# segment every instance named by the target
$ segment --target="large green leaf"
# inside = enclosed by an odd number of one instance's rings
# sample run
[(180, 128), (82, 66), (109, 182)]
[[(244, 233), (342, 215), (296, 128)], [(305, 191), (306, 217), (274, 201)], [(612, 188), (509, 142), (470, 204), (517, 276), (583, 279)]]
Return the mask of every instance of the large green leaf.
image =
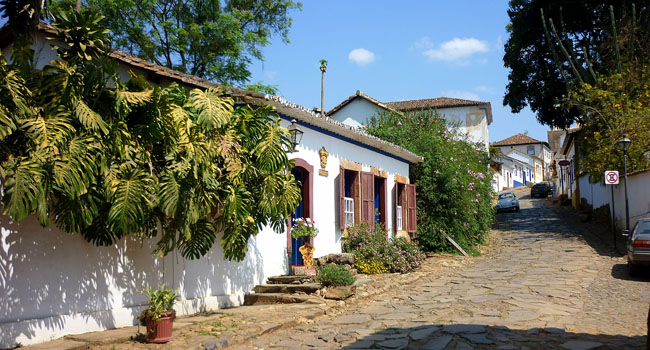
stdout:
[(27, 158), (21, 158), (5, 169), (7, 171), (4, 187), (5, 192), (3, 198), (5, 205), (4, 212), (9, 214), (13, 219), (18, 221), (23, 219), (30, 215), (38, 206), (38, 201), (44, 199), (44, 175), (44, 171), (41, 163), (33, 159)]
[(233, 100), (230, 98), (222, 96), (222, 92), (216, 88), (211, 88), (206, 90), (193, 89), (190, 93), (190, 97), (189, 102), (191, 106), (197, 110), (198, 114), (197, 123), (208, 130), (212, 130), (221, 127), (229, 121), (233, 107)]
[(122, 235), (134, 233), (138, 233), (146, 220), (145, 216), (148, 210), (147, 202), (150, 197), (150, 193), (153, 189), (153, 182), (142, 169), (128, 169), (122, 171), (119, 178), (115, 179), (111, 187), (111, 192), (109, 196), (111, 204), (107, 219), (107, 224), (111, 230)]

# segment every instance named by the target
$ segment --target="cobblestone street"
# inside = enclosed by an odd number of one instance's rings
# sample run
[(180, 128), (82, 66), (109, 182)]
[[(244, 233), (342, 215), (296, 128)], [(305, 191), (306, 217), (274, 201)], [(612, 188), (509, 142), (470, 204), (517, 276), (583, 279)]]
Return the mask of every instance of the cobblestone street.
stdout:
[(298, 326), (262, 336), (232, 348), (237, 349), (274, 349), (335, 348), (356, 349), (376, 348), (393, 349), (589, 349), (645, 349), (646, 320), (650, 298), (650, 280), (648, 276), (631, 279), (627, 273), (624, 257), (614, 256), (596, 233), (602, 230), (591, 224), (580, 224), (572, 208), (551, 205), (547, 199), (530, 199), (527, 194), (521, 198), (521, 212), (499, 214), (493, 235), (503, 240), (494, 250), (464, 268), (448, 269), (437, 275), (428, 276), (402, 288), (397, 288), (372, 299)]

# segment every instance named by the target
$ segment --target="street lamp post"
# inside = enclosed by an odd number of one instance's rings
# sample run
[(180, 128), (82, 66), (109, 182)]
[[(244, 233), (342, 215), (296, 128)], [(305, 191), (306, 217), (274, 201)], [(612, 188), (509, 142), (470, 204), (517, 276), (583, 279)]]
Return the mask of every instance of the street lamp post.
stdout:
[(624, 172), (625, 182), (624, 186), (625, 194), (625, 201), (626, 223), (626, 228), (628, 231), (630, 230), (629, 215), (628, 192), (627, 185), (628, 180), (627, 175), (626, 159), (628, 150), (631, 143), (631, 140), (626, 136), (628, 135), (623, 135), (623, 138), (617, 141), (618, 145), (622, 150), (624, 154)]

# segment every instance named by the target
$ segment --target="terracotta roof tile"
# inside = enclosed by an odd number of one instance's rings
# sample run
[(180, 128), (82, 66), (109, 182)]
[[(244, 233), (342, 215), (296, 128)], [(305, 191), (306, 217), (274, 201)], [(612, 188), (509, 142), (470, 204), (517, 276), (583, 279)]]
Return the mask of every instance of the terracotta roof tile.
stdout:
[(338, 105), (326, 113), (328, 116), (333, 114), (355, 99), (360, 98), (364, 99), (380, 107), (390, 111), (399, 112), (383, 103), (371, 97), (359, 90), (357, 90), (355, 94), (349, 97)]
[(505, 146), (512, 145), (533, 144), (541, 143), (543, 144), (547, 144), (546, 142), (537, 140), (530, 137), (524, 134), (520, 133), (500, 141), (494, 142), (491, 146)]
[(405, 110), (433, 108), (454, 107), (470, 106), (481, 105), (485, 104), (490, 105), (490, 102), (468, 100), (455, 98), (443, 97), (436, 98), (398, 101), (394, 102), (386, 102), (385, 104), (390, 107), (401, 111)]

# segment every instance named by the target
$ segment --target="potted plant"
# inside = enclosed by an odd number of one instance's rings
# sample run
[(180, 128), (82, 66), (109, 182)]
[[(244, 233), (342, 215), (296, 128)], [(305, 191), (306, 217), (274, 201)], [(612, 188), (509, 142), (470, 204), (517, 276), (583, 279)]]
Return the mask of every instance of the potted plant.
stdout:
[(152, 290), (147, 286), (144, 294), (148, 296), (149, 300), (149, 306), (143, 311), (139, 317), (142, 324), (146, 326), (147, 331), (146, 338), (148, 342), (159, 343), (164, 343), (172, 340), (172, 327), (175, 316), (175, 312), (172, 307), (178, 297), (174, 290), (166, 288), (163, 284), (158, 290)]
[(302, 255), (304, 264), (305, 266), (309, 267), (313, 266), (313, 252), (315, 248), (312, 246), (309, 238), (314, 237), (318, 234), (318, 230), (315, 225), (315, 221), (310, 218), (294, 218), (293, 221), (292, 231), (291, 231), (293, 239), (298, 239), (303, 238), (304, 242), (303, 246), (300, 247), (299, 250)]

